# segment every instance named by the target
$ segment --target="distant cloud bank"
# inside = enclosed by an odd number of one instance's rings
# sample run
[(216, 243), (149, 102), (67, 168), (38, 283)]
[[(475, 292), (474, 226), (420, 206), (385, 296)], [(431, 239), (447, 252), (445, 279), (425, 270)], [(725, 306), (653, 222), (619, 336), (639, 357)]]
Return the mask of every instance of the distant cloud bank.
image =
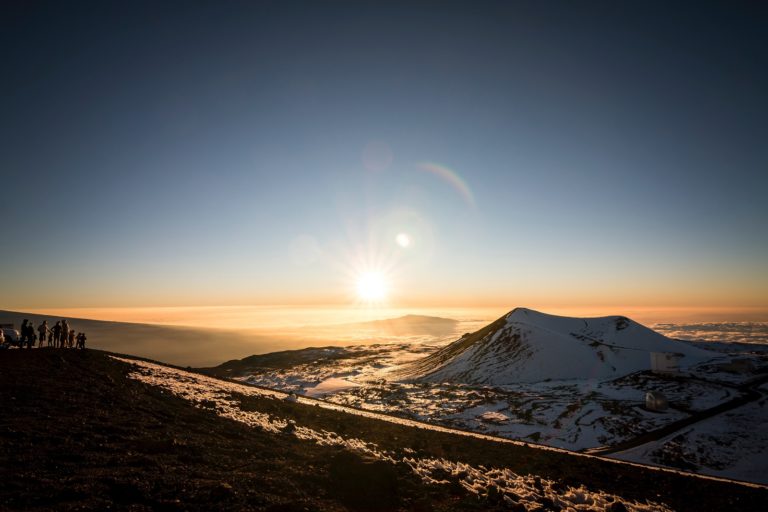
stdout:
[(671, 338), (687, 340), (697, 340), (730, 343), (751, 343), (768, 344), (768, 322), (724, 322), (722, 323), (694, 323), (688, 324), (660, 323), (653, 326), (655, 330)]

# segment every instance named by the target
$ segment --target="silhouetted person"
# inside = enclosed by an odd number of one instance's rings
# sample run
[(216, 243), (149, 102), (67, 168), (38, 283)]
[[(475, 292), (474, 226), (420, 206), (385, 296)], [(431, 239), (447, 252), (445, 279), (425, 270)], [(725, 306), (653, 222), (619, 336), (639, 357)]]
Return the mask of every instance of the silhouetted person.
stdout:
[(54, 333), (53, 329), (49, 329), (48, 332), (48, 337), (47, 341), (48, 343), (48, 347), (52, 347), (54, 342)]
[(85, 344), (86, 338), (85, 333), (81, 332), (77, 335), (77, 348), (79, 349), (83, 349), (85, 348)]
[(54, 344), (54, 348), (58, 348), (60, 343), (62, 330), (61, 322), (57, 321), (53, 328), (52, 328)]
[(21, 347), (23, 348), (26, 342), (26, 346), (29, 350), (34, 347), (36, 336), (34, 332), (34, 327), (32, 321), (25, 320), (22, 326), (22, 333), (21, 331), (22, 338)]
[(67, 343), (68, 348), (73, 348), (75, 341), (75, 330), (73, 329), (69, 331), (68, 338), (68, 345)]
[(65, 348), (67, 342), (69, 331), (69, 325), (66, 319), (63, 319), (62, 321), (61, 348)]
[(50, 330), (47, 324), (47, 320), (44, 320), (38, 327), (39, 338), (38, 348), (42, 348), (43, 344), (47, 337)]
[(20, 329), (20, 348), (23, 348), (27, 340), (28, 330), (27, 325), (29, 321), (25, 318), (22, 322)]

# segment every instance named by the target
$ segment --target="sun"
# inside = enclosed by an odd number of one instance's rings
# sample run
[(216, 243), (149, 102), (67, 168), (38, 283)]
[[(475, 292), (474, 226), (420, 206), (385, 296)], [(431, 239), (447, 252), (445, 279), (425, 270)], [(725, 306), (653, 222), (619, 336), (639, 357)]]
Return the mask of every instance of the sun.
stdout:
[(385, 300), (387, 293), (387, 284), (383, 274), (380, 272), (370, 271), (372, 272), (366, 272), (360, 275), (357, 280), (357, 294), (359, 299), (366, 302), (379, 302)]

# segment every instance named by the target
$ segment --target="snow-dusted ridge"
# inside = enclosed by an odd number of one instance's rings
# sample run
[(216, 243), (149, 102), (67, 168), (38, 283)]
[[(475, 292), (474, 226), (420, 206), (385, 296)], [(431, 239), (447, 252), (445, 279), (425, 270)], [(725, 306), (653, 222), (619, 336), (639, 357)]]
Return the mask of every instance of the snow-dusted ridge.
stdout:
[(635, 372), (649, 369), (652, 352), (678, 354), (681, 368), (719, 357), (719, 354), (698, 348), (684, 342), (673, 340), (623, 316), (613, 316), (593, 318), (575, 318), (551, 315), (524, 308), (517, 308), (479, 331), (465, 336), (435, 353), (404, 367), (397, 375), (401, 379), (416, 379), (423, 382), (444, 382), (501, 386), (524, 382), (573, 379), (613, 379)]
[[(557, 448), (455, 429), (336, 404), (319, 400), (220, 379), (137, 359), (110, 356), (119, 361), (133, 365), (137, 368), (128, 376), (148, 384), (160, 387), (199, 406), (215, 404), (214, 410), (220, 415), (269, 432), (285, 432), (288, 421), (266, 413), (240, 409), (237, 395), (269, 397), (283, 400), (289, 398), (301, 403), (420, 429), (471, 437), (502, 444), (534, 447), (538, 449), (566, 454), (570, 456), (598, 459), (618, 465), (635, 466), (654, 471), (685, 475), (701, 479), (732, 483), (753, 488), (768, 488), (764, 485), (714, 476), (700, 475), (668, 468), (647, 465), (573, 452)], [(513, 490), (517, 496), (541, 497), (542, 491), (546, 495), (558, 493), (552, 487), (554, 482), (543, 480), (545, 491), (538, 490), (531, 477), (517, 475), (509, 470), (471, 466), (465, 463), (432, 458), (418, 459), (405, 448), (401, 454), (383, 450), (374, 444), (360, 439), (345, 438), (334, 432), (318, 431), (297, 425), (293, 433), (297, 438), (326, 445), (337, 445), (391, 462), (404, 462), (425, 481), (434, 483), (433, 473), (468, 474), (462, 485), (473, 493), (483, 494), (493, 485)], [(569, 488), (553, 500), (564, 508), (570, 506), (580, 510), (584, 504), (596, 507), (607, 505), (618, 497), (602, 493), (590, 492), (582, 488)], [(628, 503), (630, 510), (668, 510), (666, 506), (656, 503)]]
[[(320, 431), (303, 426), (298, 426), (288, 429), (290, 423), (271, 414), (240, 409), (238, 399), (232, 394), (257, 395), (279, 399), (286, 399), (290, 396), (284, 393), (247, 386), (187, 372), (144, 361), (115, 357), (119, 361), (136, 365), (137, 369), (128, 376), (150, 385), (160, 387), (199, 406), (215, 404), (214, 410), (221, 416), (276, 434), (286, 433), (304, 441), (331, 446), (338, 446), (391, 463), (401, 463), (406, 465), (424, 482), (430, 484), (447, 484), (446, 474), (458, 480), (460, 485), (469, 492), (479, 495), (487, 495), (491, 492), (497, 492), (508, 505), (520, 504), (525, 508), (541, 508), (538, 504), (543, 499), (549, 499), (555, 505), (564, 509), (606, 509), (621, 498), (607, 493), (590, 491), (583, 487), (558, 487), (554, 481), (516, 474), (508, 469), (485, 468), (434, 457), (417, 457), (406, 448), (400, 453), (383, 450), (375, 444), (356, 438), (345, 438), (334, 432)], [(621, 499), (630, 511), (645, 512), (655, 511), (664, 512), (672, 510), (665, 505), (653, 502), (631, 502)], [(323, 407), (377, 418), (381, 415), (320, 402)], [(389, 418), (397, 423), (413, 423), (406, 420)], [(319, 403), (299, 397), (301, 403)]]

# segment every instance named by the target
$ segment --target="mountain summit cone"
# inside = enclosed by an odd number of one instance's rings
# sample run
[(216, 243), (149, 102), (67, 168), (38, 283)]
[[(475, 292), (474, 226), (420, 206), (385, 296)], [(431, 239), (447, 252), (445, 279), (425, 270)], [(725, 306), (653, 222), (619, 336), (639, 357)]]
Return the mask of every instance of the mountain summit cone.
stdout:
[(651, 353), (675, 353), (681, 366), (690, 366), (718, 356), (718, 354), (697, 348), (684, 342), (668, 338), (626, 317), (612, 316), (593, 318), (578, 318), (552, 315), (525, 308), (518, 307), (480, 330), (467, 335), (438, 351), (405, 367), (398, 375), (403, 378), (429, 382), (446, 382), (466, 384), (500, 386), (523, 382), (533, 382), (550, 380), (589, 379), (603, 380), (616, 378), (630, 373), (650, 369)]

